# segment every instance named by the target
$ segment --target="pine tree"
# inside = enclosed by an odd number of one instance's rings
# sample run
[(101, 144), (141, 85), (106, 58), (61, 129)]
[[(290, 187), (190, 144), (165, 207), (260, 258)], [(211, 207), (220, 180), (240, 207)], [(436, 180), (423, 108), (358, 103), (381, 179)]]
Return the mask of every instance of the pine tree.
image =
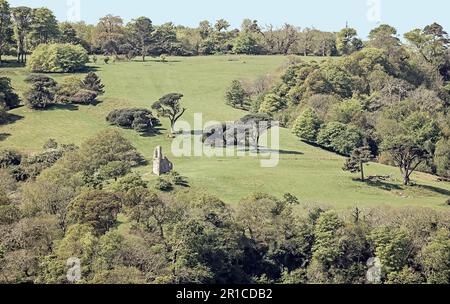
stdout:
[(353, 151), (350, 157), (346, 161), (343, 168), (344, 171), (348, 171), (352, 173), (355, 173), (360, 172), (361, 174), (361, 180), (365, 182), (364, 169), (364, 164), (368, 163), (369, 162), (373, 159), (373, 156), (371, 152), (370, 147), (366, 146), (363, 147), (359, 148), (358, 148)]
[(321, 122), (319, 118), (315, 112), (311, 109), (308, 109), (302, 113), (297, 119), (294, 124), (292, 131), (296, 136), (308, 142), (316, 142), (319, 131), (321, 126)]
[(101, 80), (96, 73), (92, 72), (90, 72), (85, 78), (83, 82), (83, 85), (86, 90), (93, 91), (97, 93), (98, 95), (102, 95), (106, 92), (104, 90), (104, 86), (101, 81)]

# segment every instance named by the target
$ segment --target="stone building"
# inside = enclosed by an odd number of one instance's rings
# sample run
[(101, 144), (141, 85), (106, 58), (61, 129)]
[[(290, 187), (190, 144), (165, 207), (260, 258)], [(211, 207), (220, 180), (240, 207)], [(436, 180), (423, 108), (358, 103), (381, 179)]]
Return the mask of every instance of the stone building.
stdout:
[(153, 162), (153, 174), (160, 176), (173, 170), (173, 164), (165, 157), (163, 155), (161, 146), (159, 146), (155, 149), (154, 153)]

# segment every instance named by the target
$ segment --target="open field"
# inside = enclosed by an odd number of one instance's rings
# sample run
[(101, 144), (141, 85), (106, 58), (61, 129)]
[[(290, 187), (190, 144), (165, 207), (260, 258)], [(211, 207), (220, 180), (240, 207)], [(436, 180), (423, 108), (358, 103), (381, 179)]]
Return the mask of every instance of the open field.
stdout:
[[(59, 142), (80, 144), (86, 139), (107, 128), (113, 128), (105, 122), (106, 115), (113, 109), (131, 107), (150, 107), (153, 102), (163, 95), (172, 92), (184, 93), (183, 102), (188, 109), (183, 119), (192, 122), (194, 113), (203, 113), (204, 122), (211, 120), (225, 121), (239, 119), (246, 113), (232, 108), (224, 104), (224, 94), (232, 79), (251, 79), (277, 70), (287, 59), (282, 56), (215, 56), (185, 58), (172, 56), (167, 64), (152, 60), (145, 62), (119, 62), (106, 65), (101, 63), (94, 67), (106, 86), (106, 93), (98, 106), (58, 106), (46, 111), (38, 112), (23, 107), (12, 111), (19, 119), (14, 123), (0, 127), (0, 147), (11, 147), (31, 152), (36, 151), (51, 137)], [(419, 206), (443, 208), (445, 200), (450, 197), (450, 183), (437, 183), (435, 177), (420, 173), (413, 176), (416, 186), (402, 187), (399, 169), (372, 163), (367, 170), (367, 175), (392, 175), (388, 182), (364, 183), (352, 180), (358, 176), (341, 171), (343, 158), (334, 154), (302, 143), (286, 129), (282, 129), (280, 163), (276, 168), (261, 168), (259, 160), (252, 157), (214, 158), (174, 158), (170, 152), (171, 140), (166, 137), (165, 130), (158, 136), (141, 136), (133, 131), (121, 130), (133, 143), (144, 156), (150, 160), (155, 146), (161, 145), (178, 172), (189, 179), (191, 186), (216, 194), (222, 199), (230, 203), (235, 203), (244, 196), (260, 191), (278, 195), (289, 192), (299, 197), (302, 202), (325, 204), (339, 209), (356, 205), (361, 206)], [(12, 78), (14, 87), (20, 92), (26, 88), (23, 79), (28, 75), (24, 68), (0, 68), (1, 74)], [(137, 169), (148, 179), (153, 180), (149, 166)], [(64, 75), (53, 75), (58, 82)], [(163, 120), (163, 127), (167, 127), (167, 121)]]

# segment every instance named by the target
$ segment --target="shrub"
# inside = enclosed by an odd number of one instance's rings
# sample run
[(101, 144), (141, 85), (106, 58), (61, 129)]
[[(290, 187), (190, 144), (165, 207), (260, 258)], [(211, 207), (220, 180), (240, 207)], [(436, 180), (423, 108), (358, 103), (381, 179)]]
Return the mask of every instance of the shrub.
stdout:
[(133, 108), (131, 109), (123, 109), (115, 110), (110, 113), (109, 114), (106, 119), (110, 124), (118, 126), (124, 128), (129, 129), (133, 129), (139, 132), (143, 132), (147, 131), (158, 123), (157, 119), (153, 117), (152, 112), (146, 109)]
[(22, 156), (19, 152), (12, 150), (6, 149), (4, 150), (0, 150), (0, 168), (8, 168), (12, 166), (16, 166), (20, 164), (22, 160)]
[(0, 77), (0, 108), (7, 110), (14, 108), (18, 106), (20, 102), (18, 95), (16, 94), (11, 86), (11, 81), (9, 78), (5, 77)]
[(51, 78), (44, 75), (31, 75), (24, 81), (32, 84), (31, 88), (27, 90), (24, 94), (25, 102), (29, 108), (34, 109), (45, 109), (50, 105), (55, 103), (55, 92), (57, 89), (57, 83)]
[(97, 95), (102, 95), (105, 93), (104, 88), (104, 86), (101, 81), (97, 74), (93, 72), (89, 72), (85, 78), (82, 83), (83, 84), (83, 88), (86, 90), (92, 91), (97, 93)]
[(89, 60), (87, 52), (82, 46), (78, 45), (54, 43), (55, 44), (42, 44), (38, 46), (30, 57), (27, 65), (29, 70), (33, 72), (44, 72), (48, 73), (50, 72), (65, 73), (78, 71), (84, 69)]
[(56, 102), (64, 103), (79, 104), (94, 104), (98, 95), (97, 91), (87, 89), (84, 84), (84, 82), (77, 77), (66, 77), (60, 85), (57, 92), (55, 99)]
[(173, 190), (173, 186), (172, 182), (168, 180), (168, 178), (161, 177), (159, 178), (158, 178), (155, 184), (155, 189), (165, 192), (169, 192)]

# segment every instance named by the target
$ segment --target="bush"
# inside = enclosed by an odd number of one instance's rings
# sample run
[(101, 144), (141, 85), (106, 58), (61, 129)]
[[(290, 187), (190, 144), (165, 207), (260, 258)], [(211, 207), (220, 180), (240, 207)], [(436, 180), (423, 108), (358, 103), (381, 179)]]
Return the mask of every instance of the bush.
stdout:
[(83, 81), (83, 88), (86, 90), (92, 91), (97, 93), (97, 95), (102, 95), (105, 93), (104, 88), (104, 86), (101, 81), (97, 74), (93, 72), (89, 72)]
[(45, 109), (50, 105), (55, 103), (55, 92), (57, 89), (57, 83), (51, 78), (44, 75), (31, 75), (24, 81), (32, 84), (32, 87), (24, 93), (25, 102), (29, 108), (34, 109)]
[(152, 112), (146, 109), (133, 108), (131, 109), (123, 109), (115, 110), (110, 113), (109, 114), (106, 119), (110, 124), (118, 126), (122, 128), (130, 129), (134, 129), (138, 132), (143, 132), (147, 131), (152, 128), (158, 123), (157, 119), (153, 117)]
[(172, 182), (167, 179), (169, 178), (165, 178), (161, 177), (159, 178), (158, 178), (155, 184), (155, 189), (161, 191), (165, 192), (169, 192), (173, 190), (173, 186)]
[(96, 91), (85, 88), (84, 82), (77, 77), (66, 77), (63, 81), (59, 87), (54, 101), (61, 103), (80, 104), (94, 104), (98, 95)]
[(0, 77), (0, 108), (6, 110), (4, 111), (14, 108), (18, 106), (20, 102), (18, 95), (14, 92), (11, 86), (11, 81), (9, 78), (5, 77)]
[(8, 168), (14, 166), (20, 165), (20, 164), (22, 160), (22, 156), (19, 152), (12, 150), (6, 149), (0, 151), (0, 168)]
[(33, 72), (40, 72), (51, 73), (49, 72), (66, 73), (83, 70), (89, 61), (88, 55), (85, 49), (81, 45), (64, 44), (57, 43), (53, 44), (42, 44), (38, 46), (30, 57), (27, 64), (28, 69)]

